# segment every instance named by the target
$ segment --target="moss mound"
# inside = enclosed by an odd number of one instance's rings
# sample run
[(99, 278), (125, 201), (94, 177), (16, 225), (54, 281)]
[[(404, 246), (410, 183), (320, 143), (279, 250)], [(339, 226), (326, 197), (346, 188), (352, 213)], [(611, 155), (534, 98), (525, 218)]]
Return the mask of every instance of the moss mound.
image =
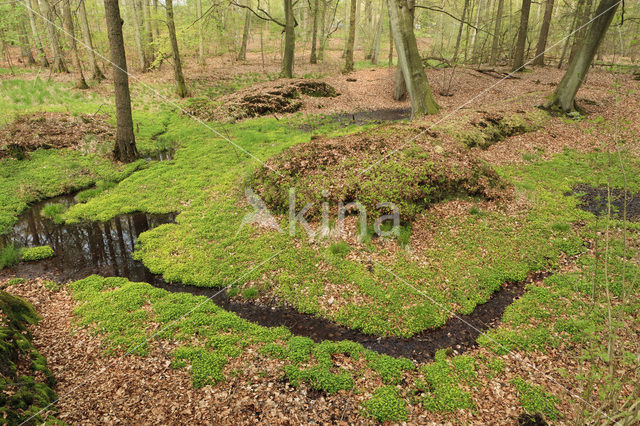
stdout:
[(509, 137), (527, 133), (537, 130), (542, 127), (547, 114), (541, 111), (535, 111), (527, 113), (519, 113), (508, 116), (504, 116), (497, 113), (490, 113), (486, 112), (479, 118), (471, 122), (471, 128), (464, 130), (453, 130), (452, 133), (455, 138), (470, 148), (477, 147), (481, 149), (487, 149), (492, 145)]
[(447, 198), (461, 196), (479, 197), (489, 200), (501, 199), (508, 191), (508, 187), (489, 165), (473, 157), (464, 148), (452, 146), (445, 148), (439, 145), (439, 141), (416, 129), (388, 126), (377, 130), (343, 137), (315, 139), (307, 143), (290, 148), (269, 161), (251, 176), (249, 184), (271, 209), (282, 214), (289, 209), (289, 188), (295, 188), (297, 211), (308, 202), (314, 204), (309, 211), (309, 215), (319, 215), (323, 202), (328, 202), (332, 212), (341, 203), (360, 202), (367, 210), (368, 215), (379, 210), (378, 203), (390, 202), (398, 206), (402, 218), (409, 221), (432, 204)]
[[(39, 318), (33, 307), (27, 301), (0, 290), (0, 360), (0, 419), (8, 424), (20, 424), (57, 399), (56, 395), (52, 388), (55, 383), (51, 372), (48, 368), (45, 360), (31, 344), (31, 337), (27, 325), (36, 323)], [(36, 415), (32, 420), (33, 424), (44, 422), (43, 415)]]

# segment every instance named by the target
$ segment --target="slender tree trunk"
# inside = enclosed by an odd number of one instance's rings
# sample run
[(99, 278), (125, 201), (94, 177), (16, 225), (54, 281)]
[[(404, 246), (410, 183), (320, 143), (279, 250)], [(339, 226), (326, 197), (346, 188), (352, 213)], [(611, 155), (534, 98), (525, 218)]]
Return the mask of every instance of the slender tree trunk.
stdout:
[(377, 27), (375, 36), (373, 44), (373, 48), (371, 58), (371, 63), (375, 65), (377, 64), (379, 60), (380, 48), (382, 33), (383, 26), (384, 8), (385, 5), (384, 0), (380, 0), (380, 12), (377, 23)]
[(520, 19), (520, 23), (518, 33), (518, 37), (514, 52), (512, 64), (512, 71), (520, 70), (524, 64), (524, 54), (526, 41), (527, 37), (529, 16), (531, 4), (531, 0), (523, 0), (522, 5)]
[(88, 55), (90, 64), (90, 68), (93, 80), (100, 81), (106, 78), (97, 63), (97, 62), (92, 41), (87, 15), (85, 4), (85, 0), (79, 0), (79, 10), (80, 19), (83, 35), (84, 43), (88, 49)]
[(285, 78), (293, 78), (293, 72), (295, 48), (295, 20), (293, 8), (293, 0), (284, 0), (285, 18), (285, 25), (284, 30), (285, 34), (284, 49), (282, 63), (281, 76)]
[[(157, 41), (160, 37), (160, 32), (158, 22), (158, 0), (153, 0), (153, 15), (152, 24), (155, 37)], [(200, 25), (202, 26), (202, 22)]]
[(39, 53), (38, 54), (41, 60), (41, 65), (46, 68), (50, 65), (47, 59), (45, 51), (43, 47), (42, 41), (40, 37), (36, 22), (34, 11), (40, 11), (38, 6), (37, 10), (33, 3), (38, 1), (36, 0), (27, 0), (29, 1), (27, 10), (29, 18), (30, 25), (35, 45)]
[[(389, 68), (393, 67), (393, 53), (394, 49), (393, 32), (391, 27), (391, 23), (390, 12), (388, 12), (389, 29), (389, 43), (388, 62), (388, 66)], [(387, 8), (389, 11), (389, 1), (392, 1), (390, 0), (385, 0), (387, 4)]]
[(251, 13), (248, 8), (245, 12), (245, 19), (243, 31), (243, 35), (240, 49), (237, 56), (237, 60), (241, 61), (245, 61), (246, 59), (247, 45), (250, 32), (251, 18)]
[(19, 36), (20, 52), (21, 58), (25, 61), (27, 65), (32, 65), (37, 64), (33, 56), (30, 45), (28, 36), (28, 32), (25, 24), (22, 20), (19, 24)]
[(536, 56), (533, 62), (533, 66), (534, 65), (544, 66), (544, 54), (546, 47), (551, 20), (553, 12), (554, 0), (546, 0), (545, 9), (543, 20), (541, 27), (536, 49)]
[(66, 32), (71, 52), (74, 67), (76, 68), (77, 76), (76, 88), (81, 89), (88, 89), (88, 86), (84, 77), (82, 66), (79, 56), (75, 36), (73, 20), (71, 13), (70, 0), (63, 0), (63, 21)]
[(205, 65), (204, 50), (204, 36), (203, 19), (202, 0), (196, 0), (196, 6), (198, 22), (198, 60), (200, 65)]
[(131, 24), (134, 31), (136, 49), (138, 56), (139, 66), (141, 71), (144, 72), (148, 70), (148, 65), (147, 61), (145, 57), (145, 53), (141, 31), (140, 26), (140, 21), (137, 9), (136, 0), (126, 0), (129, 4), (129, 13), (125, 10), (128, 16), (125, 18), (132, 17)]
[[(460, 22), (454, 50), (453, 59), (454, 62), (457, 62), (458, 55), (464, 26), (464, 22)], [(464, 2), (462, 14), (461, 21), (465, 21), (468, 8), (469, 4), (469, 0), (465, 0)]]
[(51, 68), (54, 72), (63, 73), (67, 73), (68, 71), (63, 59), (55, 26), (53, 22), (55, 18), (52, 8), (48, 0), (42, 0), (42, 5), (43, 13), (46, 18), (46, 26), (48, 34), (53, 55), (53, 63)]
[(434, 99), (428, 83), (419, 52), (414, 32), (412, 13), (407, 0), (389, 0), (389, 8), (394, 40), (397, 48), (400, 67), (402, 70), (411, 101), (412, 109), (412, 119), (428, 114), (433, 114), (437, 113), (439, 108)]
[(566, 113), (576, 110), (575, 97), (588, 72), (594, 57), (612, 21), (620, 2), (617, 0), (601, 0), (595, 14), (598, 18), (591, 22), (587, 29), (587, 31), (578, 51), (569, 64), (568, 69), (555, 91), (551, 99), (546, 106), (552, 109), (556, 109)]
[(116, 141), (113, 152), (114, 158), (118, 161), (129, 162), (135, 160), (138, 156), (133, 129), (130, 94), (128, 80), (127, 68), (122, 27), (123, 22), (119, 10), (118, 0), (104, 0), (105, 12), (110, 49), (111, 61), (113, 65), (113, 75), (116, 110)]
[(312, 40), (310, 56), (310, 64), (317, 64), (317, 42), (318, 24), (318, 20), (319, 2), (322, 0), (313, 0), (313, 15), (312, 20), (313, 18), (312, 31)]
[[(477, 50), (478, 30), (474, 28), (473, 31), (471, 41), (471, 46), (472, 52), (471, 57), (472, 61), (475, 59)], [(480, 23), (480, 18), (482, 7), (482, 0), (478, 0), (478, 4), (476, 14), (475, 27), (478, 28)]]
[(148, 62), (150, 66), (154, 62), (155, 58), (155, 53), (153, 33), (151, 21), (151, 15), (150, 11), (149, 0), (141, 0), (142, 12), (144, 19), (145, 41), (145, 50)]
[(321, 2), (322, 6), (320, 19), (321, 21), (321, 33), (319, 46), (318, 53), (318, 60), (321, 61), (324, 59), (324, 54), (326, 39), (326, 16), (327, 0), (316, 0)]
[(357, 0), (350, 0), (349, 28), (348, 38), (346, 48), (345, 62), (345, 66), (342, 73), (347, 73), (353, 71), (354, 67), (354, 47), (355, 43), (356, 23), (356, 18)]
[(182, 71), (182, 68), (175, 28), (172, 0), (165, 0), (166, 14), (168, 32), (173, 55), (173, 60), (174, 76), (176, 83), (176, 93), (181, 97), (187, 97), (187, 89)]
[(502, 17), (504, 4), (504, 0), (498, 0), (496, 15), (496, 19), (494, 29), (494, 33), (492, 41), (491, 54), (489, 64), (495, 66), (498, 59), (498, 50), (501, 37), (502, 27)]
[(564, 62), (570, 41), (572, 37), (575, 37), (575, 35), (572, 36), (575, 30), (577, 22), (578, 22), (578, 17), (577, 13), (573, 15), (573, 17), (572, 22), (570, 27), (569, 32), (565, 40), (565, 41), (559, 62), (557, 68), (560, 70)]

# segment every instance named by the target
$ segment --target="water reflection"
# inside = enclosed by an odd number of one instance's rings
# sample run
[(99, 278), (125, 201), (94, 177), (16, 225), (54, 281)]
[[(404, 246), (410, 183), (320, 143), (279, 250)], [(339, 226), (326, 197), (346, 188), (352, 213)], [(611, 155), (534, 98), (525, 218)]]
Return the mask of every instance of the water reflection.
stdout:
[(90, 222), (60, 225), (42, 215), (42, 210), (46, 205), (56, 203), (68, 207), (76, 202), (73, 196), (62, 196), (34, 205), (25, 212), (14, 227), (12, 234), (4, 237), (4, 243), (12, 243), (17, 247), (28, 247), (50, 245), (56, 253), (55, 266), (68, 278), (80, 278), (90, 274), (97, 273), (106, 276), (122, 276), (134, 281), (144, 281), (151, 282), (153, 276), (141, 263), (132, 259), (131, 255), (135, 248), (137, 238), (141, 233), (160, 225), (173, 222), (176, 214), (154, 214), (136, 213), (120, 215), (107, 222)]

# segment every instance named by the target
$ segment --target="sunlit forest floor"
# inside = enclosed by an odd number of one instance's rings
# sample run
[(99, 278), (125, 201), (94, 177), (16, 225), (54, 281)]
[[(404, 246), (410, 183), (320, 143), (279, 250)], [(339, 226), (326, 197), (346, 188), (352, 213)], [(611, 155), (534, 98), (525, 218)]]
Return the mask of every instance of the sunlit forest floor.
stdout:
[[(120, 278), (60, 274), (55, 258), (9, 265), (0, 271), (0, 287), (31, 302), (42, 319), (29, 327), (33, 346), (47, 361), (59, 399), (33, 391), (32, 402), (15, 410), (23, 416), (54, 417), (68, 423), (175, 422), (255, 423), (367, 423), (374, 422), (511, 424), (541, 419), (553, 423), (611, 420), (638, 399), (640, 343), (638, 264), (640, 203), (638, 83), (626, 67), (594, 67), (577, 98), (585, 113), (557, 118), (539, 109), (564, 73), (554, 67), (530, 69), (512, 78), (467, 67), (428, 69), (428, 77), (441, 113), (409, 123), (409, 103), (392, 100), (394, 68), (357, 62), (357, 71), (342, 76), (338, 51), (323, 65), (297, 64), (298, 81), (323, 81), (338, 92), (336, 97), (294, 96), (296, 112), (272, 112), (260, 117), (241, 116), (228, 106), (249, 94), (266, 93), (291, 83), (277, 79), (278, 59), (251, 52), (246, 64), (219, 57), (202, 66), (188, 62), (185, 70), (192, 97), (183, 101), (173, 96), (170, 68), (131, 76), (135, 134), (143, 159), (128, 165), (113, 163), (108, 157), (115, 122), (109, 81), (77, 92), (70, 76), (50, 76), (34, 70), (1, 76), (0, 183), (0, 233), (12, 235), (15, 224), (33, 202), (80, 191), (72, 205), (42, 210), (61, 225), (108, 220), (130, 213), (177, 214), (175, 220), (141, 233), (132, 256), (167, 283), (182, 283), (191, 293)], [(318, 204), (308, 218), (313, 229), (320, 229), (319, 203), (328, 201), (332, 217), (342, 196), (358, 199), (373, 210), (366, 227), (359, 229), (356, 215), (348, 216), (343, 230), (333, 228), (326, 237), (310, 238), (299, 226), (293, 236), (261, 224), (240, 225), (252, 210), (244, 195), (247, 187), (262, 197), (283, 230), (288, 230), (288, 187), (296, 187), (297, 212), (308, 201)], [(209, 301), (195, 289), (226, 289), (230, 303), (272, 309), (274, 319), (285, 308), (334, 327), (348, 339), (267, 318), (246, 318)], [(377, 202), (396, 201), (403, 216), (399, 233), (379, 238), (371, 231)], [(430, 332), (444, 326), (451, 331), (438, 342)], [(40, 376), (18, 361), (19, 376)], [(4, 384), (5, 393), (16, 396), (18, 384)]]

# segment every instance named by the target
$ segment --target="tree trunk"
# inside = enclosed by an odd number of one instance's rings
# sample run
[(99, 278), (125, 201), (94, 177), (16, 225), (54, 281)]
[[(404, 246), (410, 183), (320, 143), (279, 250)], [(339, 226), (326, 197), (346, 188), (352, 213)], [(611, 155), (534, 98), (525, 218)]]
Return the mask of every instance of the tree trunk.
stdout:
[(136, 46), (136, 50), (138, 55), (139, 65), (141, 71), (144, 72), (148, 70), (148, 64), (145, 56), (145, 52), (143, 42), (140, 26), (140, 21), (137, 9), (136, 0), (126, 0), (129, 4), (129, 11), (128, 15), (132, 18), (131, 22), (134, 32)]
[(203, 17), (202, 4), (202, 0), (196, 0), (196, 7), (198, 23), (198, 60), (200, 65), (205, 65), (204, 52), (204, 38)]
[(79, 0), (79, 11), (80, 19), (83, 35), (84, 43), (88, 50), (89, 59), (91, 72), (93, 80), (100, 81), (105, 79), (105, 77), (98, 65), (97, 62), (92, 41), (87, 15), (85, 4), (85, 0)]
[(19, 24), (19, 35), (20, 53), (22, 60), (26, 61), (27, 65), (32, 65), (37, 64), (33, 56), (30, 45), (28, 36), (28, 32), (25, 24), (22, 20)]
[(154, 63), (155, 57), (155, 53), (153, 33), (151, 21), (151, 16), (150, 11), (149, 0), (141, 0), (142, 10), (142, 14), (144, 18), (145, 42), (145, 50), (148, 63), (149, 61), (149, 66)]
[(285, 25), (284, 30), (285, 34), (284, 49), (282, 63), (281, 76), (285, 78), (293, 78), (294, 55), (295, 51), (295, 19), (293, 9), (293, 0), (284, 0), (285, 18)]
[(63, 60), (59, 42), (54, 22), (55, 17), (51, 6), (48, 0), (42, 0), (43, 13), (46, 18), (46, 25), (51, 47), (53, 55), (53, 63), (51, 68), (53, 72), (66, 73), (68, 72), (67, 68)]
[(349, 28), (348, 38), (346, 48), (345, 62), (345, 66), (342, 73), (348, 73), (354, 70), (354, 47), (355, 43), (356, 23), (356, 12), (357, 0), (350, 0)]
[[(569, 32), (565, 40), (565, 41), (559, 62), (557, 68), (559, 69), (562, 67), (570, 41), (574, 32), (576, 25), (578, 21), (578, 17), (577, 13), (573, 15), (573, 17), (572, 22), (570, 27)], [(579, 0), (582, 1), (584, 0)]]
[(165, 0), (166, 14), (167, 24), (169, 36), (173, 57), (173, 62), (174, 76), (176, 83), (176, 93), (181, 97), (187, 97), (187, 88), (184, 79), (176, 34), (174, 19), (172, 0)]
[(437, 113), (439, 108), (434, 99), (428, 83), (419, 52), (414, 32), (412, 13), (407, 0), (389, 0), (389, 8), (394, 41), (398, 52), (399, 64), (403, 74), (410, 97), (412, 108), (412, 119), (428, 114), (433, 114)]
[(595, 14), (598, 17), (588, 26), (586, 34), (580, 45), (580, 47), (574, 58), (570, 61), (568, 69), (555, 91), (551, 100), (547, 103), (546, 107), (568, 113), (576, 110), (575, 99), (576, 95), (589, 70), (590, 66), (597, 51), (615, 14), (619, 4), (619, 0), (601, 0)]
[[(399, 62), (396, 71), (394, 82), (394, 90), (393, 99), (397, 101), (405, 101), (407, 94), (407, 89), (406, 84), (404, 80), (403, 72)], [(410, 11), (412, 23), (412, 28), (413, 26), (415, 16), (414, 11), (415, 0), (408, 0), (407, 3)], [(390, 28), (391, 26), (391, 20), (390, 21)], [(442, 28), (442, 25), (439, 27)], [(392, 31), (392, 29), (389, 30)]]
[(313, 5), (313, 15), (312, 20), (313, 18), (312, 29), (312, 40), (310, 56), (310, 64), (317, 64), (317, 40), (318, 24), (318, 20), (319, 2), (322, 0), (314, 0)]
[(32, 35), (34, 40), (35, 46), (39, 53), (38, 54), (41, 60), (41, 65), (46, 68), (50, 65), (47, 59), (39, 33), (37, 26), (34, 11), (40, 10), (34, 6), (34, 2), (37, 2), (37, 0), (27, 0), (29, 1), (27, 9), (30, 25), (32, 31)]
[(120, 15), (118, 0), (104, 0), (105, 12), (113, 73), (114, 88), (116, 109), (116, 142), (113, 151), (114, 158), (118, 161), (129, 162), (135, 160), (138, 156), (133, 129), (133, 125), (126, 59), (122, 29), (123, 22)]
[(79, 56), (75, 36), (73, 20), (71, 13), (70, 0), (63, 0), (63, 21), (67, 36), (67, 37), (71, 52), (73, 64), (77, 72), (77, 77), (76, 88), (81, 89), (88, 89), (88, 86), (84, 77), (82, 66)]
[(546, 0), (545, 9), (543, 20), (541, 27), (536, 49), (536, 56), (533, 62), (533, 66), (534, 65), (544, 66), (544, 52), (545, 52), (550, 25), (553, 12), (554, 0)]
[(372, 52), (371, 57), (371, 63), (375, 65), (377, 64), (379, 59), (381, 39), (382, 34), (384, 11), (384, 0), (381, 0), (380, 5), (380, 12), (377, 23), (377, 28), (376, 33), (374, 39)]
[(491, 43), (491, 56), (489, 59), (489, 65), (495, 65), (498, 61), (498, 47), (500, 44), (500, 34), (502, 31), (502, 11), (504, 7), (504, 0), (498, 0), (498, 9), (496, 12), (496, 24), (493, 30), (493, 39)]
[(245, 61), (246, 59), (247, 45), (250, 31), (251, 17), (251, 13), (248, 8), (245, 12), (245, 20), (244, 24), (243, 35), (240, 49), (237, 56), (237, 60), (241, 61)]
[[(463, 23), (465, 22), (460, 22), (454, 50), (453, 59), (454, 62), (457, 62), (457, 59), (462, 36), (463, 29), (465, 24)], [(461, 21), (465, 21), (468, 8), (469, 4), (469, 0), (465, 0), (464, 3), (462, 14)]]
[(476, 56), (477, 50), (478, 31), (477, 28), (479, 27), (481, 11), (482, 9), (482, 0), (478, 0), (478, 5), (476, 13), (475, 28), (474, 27), (472, 36), (471, 41), (471, 45), (472, 53), (471, 57), (472, 61), (473, 62)]
[(158, 0), (153, 0), (153, 14), (152, 25), (156, 40), (160, 39), (160, 32), (158, 22)]
[(324, 54), (326, 39), (326, 16), (327, 0), (316, 0), (322, 3), (321, 16), (320, 15), (321, 25), (321, 33), (319, 46), (318, 53), (318, 60), (321, 61), (324, 59)]
[(586, 28), (585, 26), (589, 20), (592, 6), (593, 5), (592, 0), (582, 0), (582, 9), (578, 12), (579, 16), (579, 22), (578, 26), (579, 30), (575, 33), (574, 42), (570, 51), (569, 62), (570, 62), (579, 50), (581, 43), (585, 36), (586, 32)]
[(388, 13), (389, 29), (389, 43), (388, 62), (388, 66), (389, 68), (393, 67), (393, 53), (394, 49), (393, 32), (391, 26), (391, 21), (389, 9), (389, 1), (391, 0), (385, 0), (387, 4)]
[(531, 0), (523, 0), (522, 5), (520, 19), (520, 25), (519, 25), (517, 42), (515, 47), (512, 64), (511, 71), (518, 71), (524, 66), (524, 54), (526, 41), (527, 37), (529, 16), (531, 4)]

